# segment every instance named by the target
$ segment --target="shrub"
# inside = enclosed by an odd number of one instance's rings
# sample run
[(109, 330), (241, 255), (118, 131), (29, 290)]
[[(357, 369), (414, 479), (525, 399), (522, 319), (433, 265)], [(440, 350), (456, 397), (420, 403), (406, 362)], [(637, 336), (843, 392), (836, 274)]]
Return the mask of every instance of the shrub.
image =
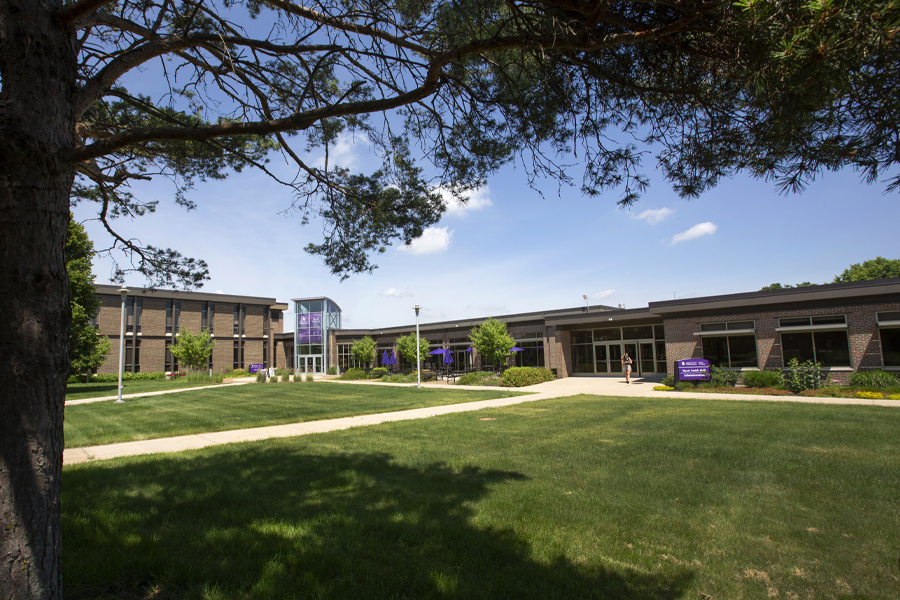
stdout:
[(370, 369), (369, 376), (373, 378), (380, 378), (387, 374), (387, 369), (382, 367), (376, 367), (378, 368)]
[(340, 376), (340, 380), (359, 380), (366, 379), (366, 373), (363, 369), (359, 368), (350, 368)]
[(682, 391), (687, 390), (692, 390), (696, 388), (695, 384), (691, 382), (685, 381), (681, 381), (676, 384), (675, 388)]
[(886, 388), (896, 387), (900, 384), (900, 380), (893, 372), (876, 369), (878, 370), (860, 371), (851, 374), (850, 380), (850, 384), (855, 387)]
[(329, 375), (336, 375), (337, 373), (337, 367), (336, 367), (332, 366), (334, 367), (329, 367), (326, 372)]
[[(434, 371), (427, 369), (423, 369), (420, 374), (421, 380), (424, 381), (428, 381), (436, 379), (436, 374)], [(415, 371), (412, 372), (415, 373)]]
[(256, 374), (256, 382), (259, 383), (265, 383), (266, 381), (266, 374), (264, 370), (259, 370)]
[(659, 385), (653, 387), (653, 390), (660, 391), (671, 391), (675, 390), (675, 388), (668, 385)]
[(674, 388), (675, 383), (674, 380), (674, 376), (667, 376), (661, 381), (662, 385), (668, 387), (672, 387), (673, 390)]
[(226, 370), (224, 376), (228, 378), (246, 377), (252, 374), (243, 369), (239, 368), (238, 369)]
[(878, 400), (883, 399), (883, 395), (877, 392), (863, 391), (857, 391), (855, 397), (861, 399), (867, 399)]
[(306, 377), (306, 381), (309, 382), (313, 382), (314, 380), (314, 376), (311, 374), (307, 374)]
[(808, 360), (801, 365), (798, 359), (794, 358), (789, 361), (788, 368), (788, 372), (784, 380), (785, 386), (789, 388), (792, 392), (797, 393), (808, 390), (820, 389), (824, 386), (825, 380), (822, 376), (819, 364)]
[(555, 379), (552, 373), (549, 369), (537, 367), (513, 367), (506, 370), (502, 375), (500, 385), (506, 387), (522, 387), (541, 383), (554, 380)]
[(742, 378), (745, 386), (751, 388), (776, 388), (784, 384), (781, 371), (749, 371), (743, 373)]
[[(139, 373), (125, 372), (123, 375), (123, 381), (137, 381), (160, 380), (164, 380), (167, 375), (163, 372), (155, 372)], [(118, 383), (118, 373), (112, 374), (95, 374), (90, 377), (90, 382), (95, 383)], [(67, 383), (83, 383), (83, 377), (79, 376), (72, 376), (67, 379)]]
[(892, 400), (900, 400), (900, 394), (890, 394), (885, 398)]
[(716, 366), (710, 366), (710, 378), (709, 383), (714, 387), (734, 387), (740, 377), (740, 373), (736, 371), (728, 371)]
[(457, 382), (458, 385), (482, 385), (495, 384), (498, 378), (494, 373), (483, 371), (475, 371), (477, 372), (468, 373), (460, 377)]
[(204, 371), (189, 371), (183, 375), (183, 380), (187, 382), (198, 382), (221, 383), (224, 377), (223, 374), (214, 372), (210, 375), (209, 371)]
[(287, 370), (282, 376), (282, 382), (284, 382), (285, 383), (290, 382), (290, 374)]

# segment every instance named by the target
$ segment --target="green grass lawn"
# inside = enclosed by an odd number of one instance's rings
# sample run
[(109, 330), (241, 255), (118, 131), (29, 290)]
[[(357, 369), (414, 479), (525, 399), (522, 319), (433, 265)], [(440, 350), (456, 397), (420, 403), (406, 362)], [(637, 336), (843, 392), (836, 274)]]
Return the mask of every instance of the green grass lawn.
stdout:
[[(117, 396), (118, 382), (106, 383), (93, 382), (95, 383), (68, 383), (66, 390), (66, 400), (72, 400), (112, 396)], [(203, 383), (190, 383), (177, 380), (173, 381), (159, 380), (148, 380), (144, 381), (123, 381), (123, 394), (132, 394), (201, 386), (217, 385), (209, 382)]]
[(900, 509), (900, 410), (886, 408), (674, 399), (621, 399), (581, 396), (323, 434), (68, 466), (63, 471), (62, 524), (64, 588), (69, 598), (208, 598), (212, 599), (355, 598), (529, 599), (618, 598), (808, 599), (900, 597)]
[(66, 406), (64, 422), (66, 447), (78, 447), (174, 436), (335, 418), (515, 396), (522, 393), (507, 391), (439, 390), (304, 382), (300, 383), (256, 384), (193, 391), (185, 394), (172, 394), (134, 398), (121, 405), (111, 401)]

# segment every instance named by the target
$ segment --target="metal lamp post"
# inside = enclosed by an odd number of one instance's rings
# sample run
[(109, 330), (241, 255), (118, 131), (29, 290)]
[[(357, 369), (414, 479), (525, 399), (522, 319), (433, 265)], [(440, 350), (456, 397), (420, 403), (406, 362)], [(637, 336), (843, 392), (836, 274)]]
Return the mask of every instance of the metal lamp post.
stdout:
[(118, 382), (118, 397), (115, 403), (124, 403), (122, 398), (123, 382), (124, 358), (124, 349), (125, 343), (124, 339), (126, 314), (126, 300), (128, 293), (128, 289), (124, 286), (118, 290), (122, 297), (121, 313), (120, 344)]
[(586, 303), (586, 313), (589, 313), (589, 302), (588, 297), (587, 295), (583, 295), (583, 299), (585, 299)]
[(414, 308), (416, 315), (416, 346), (417, 368), (417, 388), (421, 388), (421, 380), (420, 357), (419, 330), (419, 316), (420, 306), (416, 304)]

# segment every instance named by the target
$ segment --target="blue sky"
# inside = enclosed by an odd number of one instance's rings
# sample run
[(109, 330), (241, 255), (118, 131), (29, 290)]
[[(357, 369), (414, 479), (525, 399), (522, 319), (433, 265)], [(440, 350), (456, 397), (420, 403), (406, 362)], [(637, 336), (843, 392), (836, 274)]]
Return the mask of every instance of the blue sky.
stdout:
[[(884, 195), (884, 184), (867, 185), (851, 170), (823, 175), (801, 194), (779, 196), (772, 184), (743, 177), (727, 180), (696, 200), (681, 200), (660, 176), (651, 173), (651, 188), (633, 209), (619, 210), (615, 191), (598, 198), (584, 198), (578, 189), (560, 187), (552, 180), (539, 182), (545, 198), (527, 186), (525, 171), (509, 166), (488, 181), (466, 207), (451, 206), (444, 218), (410, 249), (393, 247), (377, 258), (378, 270), (341, 282), (317, 259), (301, 250), (307, 243), (321, 239), (319, 224), (301, 226), (299, 217), (279, 214), (291, 204), (290, 192), (261, 173), (247, 171), (216, 182), (200, 183), (190, 196), (199, 207), (190, 213), (171, 202), (172, 186), (155, 181), (134, 189), (144, 200), (160, 200), (158, 212), (133, 221), (118, 221), (121, 233), (158, 246), (169, 246), (209, 262), (211, 278), (202, 291), (273, 297), (281, 301), (319, 295), (331, 297), (343, 308), (345, 327), (366, 328), (414, 323), (413, 305), (422, 305), (422, 323), (583, 305), (582, 294), (588, 294), (591, 304), (646, 306), (651, 301), (751, 291), (770, 283), (828, 282), (850, 264), (879, 256), (898, 259), (896, 231), (897, 194)], [(336, 152), (341, 164), (366, 171), (376, 166), (365, 145), (344, 140)], [(85, 222), (98, 247), (107, 242), (87, 206), (75, 208), (76, 219)], [(110, 260), (95, 259), (94, 268), (98, 284), (110, 281)], [(141, 288), (142, 278), (133, 275), (125, 283)], [(275, 168), (282, 169), (279, 157), (272, 157)]]

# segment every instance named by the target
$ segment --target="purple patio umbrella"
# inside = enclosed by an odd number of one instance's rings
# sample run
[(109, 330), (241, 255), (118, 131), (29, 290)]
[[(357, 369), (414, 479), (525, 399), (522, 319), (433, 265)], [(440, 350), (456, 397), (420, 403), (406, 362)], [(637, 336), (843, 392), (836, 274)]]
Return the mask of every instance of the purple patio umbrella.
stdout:
[(389, 365), (389, 359), (387, 350), (384, 350), (382, 357), (381, 364), (382, 367)]
[(516, 352), (523, 351), (523, 349), (515, 346), (510, 349), (511, 352)]
[(448, 351), (441, 348), (428, 352), (429, 355), (443, 354)]
[(449, 350), (445, 352), (444, 357), (444, 365), (448, 365), (454, 362), (454, 360), (451, 352)]
[(394, 351), (392, 348), (391, 353), (389, 358), (389, 362), (388, 364), (392, 366), (397, 364), (397, 359)]

